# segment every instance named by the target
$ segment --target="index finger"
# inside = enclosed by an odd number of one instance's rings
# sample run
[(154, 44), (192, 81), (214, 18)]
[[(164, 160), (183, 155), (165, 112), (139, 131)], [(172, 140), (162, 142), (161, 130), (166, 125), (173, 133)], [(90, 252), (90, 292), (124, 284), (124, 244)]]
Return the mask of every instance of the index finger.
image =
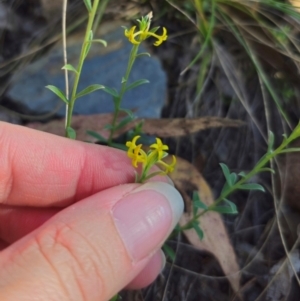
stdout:
[(134, 169), (125, 152), (112, 148), (80, 142), (19, 126), (0, 122), (0, 204), (43, 207), (48, 206), (65, 206), (89, 196), (107, 188), (121, 184), (134, 182)]

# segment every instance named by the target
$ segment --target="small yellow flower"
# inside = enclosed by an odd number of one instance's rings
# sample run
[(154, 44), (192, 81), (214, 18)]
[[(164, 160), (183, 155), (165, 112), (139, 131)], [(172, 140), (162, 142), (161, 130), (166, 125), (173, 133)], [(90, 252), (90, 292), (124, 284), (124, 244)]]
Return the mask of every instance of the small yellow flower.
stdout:
[[(171, 164), (167, 164), (161, 160), (169, 153), (165, 152), (169, 149), (167, 145), (164, 145), (160, 139), (156, 137), (156, 143), (152, 144), (147, 154), (142, 148), (142, 144), (136, 145), (136, 143), (140, 136), (135, 136), (131, 141), (127, 141), (126, 145), (128, 149), (127, 153), (128, 157), (132, 159), (132, 165), (136, 168), (138, 167), (138, 163), (142, 163), (142, 169), (140, 174), (136, 176), (136, 181), (141, 183), (146, 180), (158, 174), (166, 175), (166, 174), (170, 173), (174, 170), (176, 163), (176, 157), (174, 156)], [(151, 173), (151, 168), (156, 164), (160, 164), (164, 170), (159, 172), (155, 171)]]
[(166, 174), (172, 173), (174, 171), (176, 164), (176, 158), (173, 154), (172, 156), (172, 163), (170, 164), (164, 163), (166, 162), (160, 161), (157, 163), (161, 164), (164, 168), (165, 166), (165, 169), (163, 173)]
[(168, 36), (167, 35), (167, 31), (165, 27), (163, 27), (163, 34), (160, 36), (157, 35), (156, 38), (158, 39), (154, 44), (154, 46), (158, 46), (160, 45), (165, 41), (166, 41)]
[(133, 152), (133, 150), (137, 147), (136, 142), (140, 137), (139, 135), (138, 135), (134, 137), (132, 141), (130, 141), (126, 142), (126, 146), (129, 148), (127, 152), (129, 156), (129, 153)]
[(135, 41), (135, 37), (134, 32), (136, 28), (136, 26), (133, 26), (130, 30), (126, 29), (125, 28), (125, 33), (124, 33), (125, 35), (131, 43), (137, 45), (141, 43), (137, 41)]
[(168, 146), (163, 144), (160, 138), (156, 138), (156, 143), (155, 143), (151, 145), (150, 144), (150, 148), (154, 149), (154, 152), (157, 152), (158, 156), (158, 160), (161, 160), (163, 157), (165, 153), (164, 151), (166, 151), (170, 148)]
[[(135, 33), (136, 27), (135, 25), (128, 30), (126, 28), (124, 33), (125, 35), (131, 43), (137, 45), (141, 43), (144, 40), (151, 36), (157, 39), (157, 41), (155, 41), (153, 45), (155, 46), (159, 46), (160, 45), (165, 41), (167, 40), (167, 31), (165, 27), (163, 27), (163, 31), (162, 35), (159, 35), (150, 31), (147, 30), (150, 28), (145, 28), (144, 30), (140, 30), (136, 32)], [(138, 37), (138, 41), (137, 39)]]
[(140, 163), (146, 163), (147, 161), (147, 156), (145, 152), (141, 149), (142, 145), (141, 143), (134, 148), (132, 152), (127, 151), (128, 157), (130, 157), (132, 160), (132, 165), (137, 168), (138, 167), (137, 164)]

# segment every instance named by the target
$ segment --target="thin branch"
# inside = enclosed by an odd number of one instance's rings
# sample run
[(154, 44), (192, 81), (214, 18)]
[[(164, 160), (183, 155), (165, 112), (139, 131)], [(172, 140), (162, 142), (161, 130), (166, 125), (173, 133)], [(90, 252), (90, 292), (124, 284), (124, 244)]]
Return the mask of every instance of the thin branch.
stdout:
[[(66, 22), (67, 8), (68, 0), (63, 0), (62, 19), (62, 35), (63, 47), (64, 65), (67, 65), (67, 50), (66, 31)], [(68, 71), (65, 67), (64, 71), (65, 77), (65, 91), (66, 97), (69, 101), (69, 84), (68, 75)], [(68, 106), (66, 106), (66, 116), (68, 115)], [(67, 122), (67, 118), (66, 117), (66, 122)]]

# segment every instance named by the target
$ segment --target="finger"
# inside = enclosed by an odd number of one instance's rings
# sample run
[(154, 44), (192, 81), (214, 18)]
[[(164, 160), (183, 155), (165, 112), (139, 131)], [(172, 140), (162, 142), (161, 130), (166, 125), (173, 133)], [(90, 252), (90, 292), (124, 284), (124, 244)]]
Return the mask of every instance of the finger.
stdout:
[(126, 287), (128, 289), (141, 289), (146, 287), (150, 285), (157, 277), (164, 267), (166, 261), (165, 256), (162, 250), (158, 250), (152, 257), (145, 267), (143, 269)]
[(8, 247), (8, 246), (7, 242), (4, 241), (0, 239), (0, 251), (1, 251), (7, 247)]
[(181, 196), (170, 184), (152, 182), (143, 185), (133, 184), (122, 185), (102, 191), (70, 206), (59, 212), (39, 228), (0, 253), (0, 300), (61, 300), (75, 300), (102, 301), (107, 300), (132, 281), (145, 267), (153, 254), (157, 252), (181, 216), (183, 209), (183, 202)]
[(41, 208), (25, 207), (5, 206), (1, 205), (0, 208), (0, 238), (8, 244), (8, 245), (18, 240), (36, 229), (49, 219), (54, 215), (60, 211), (56, 208)]
[(134, 169), (125, 152), (115, 149), (76, 141), (23, 127), (0, 122), (0, 203), (9, 205), (32, 206), (66, 206), (104, 189), (124, 183), (134, 182)]

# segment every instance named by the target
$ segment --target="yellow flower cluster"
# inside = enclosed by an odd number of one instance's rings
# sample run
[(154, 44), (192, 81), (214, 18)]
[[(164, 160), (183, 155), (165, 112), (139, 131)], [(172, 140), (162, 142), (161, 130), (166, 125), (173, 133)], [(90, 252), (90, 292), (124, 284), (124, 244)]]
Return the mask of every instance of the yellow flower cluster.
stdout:
[(139, 20), (137, 20), (139, 24), (139, 30), (135, 31), (137, 26), (134, 26), (129, 29), (125, 28), (125, 32), (124, 33), (125, 35), (132, 44), (137, 45), (151, 36), (157, 39), (154, 43), (154, 46), (158, 46), (162, 44), (163, 42), (167, 40), (167, 31), (165, 27), (163, 27), (163, 33), (160, 35), (156, 34), (156, 31), (160, 28), (158, 27), (154, 28), (150, 30), (151, 21), (152, 17), (152, 11), (151, 13)]
[[(142, 163), (142, 172), (138, 182), (142, 182), (156, 175), (161, 174), (165, 175), (169, 173), (173, 172), (176, 164), (176, 158), (173, 154), (172, 164), (167, 164), (161, 160), (169, 154), (165, 151), (168, 151), (168, 146), (162, 143), (161, 139), (156, 138), (156, 143), (150, 145), (150, 149), (147, 154), (142, 148), (142, 144), (135, 144), (140, 137), (141, 136), (135, 136), (132, 141), (127, 141), (126, 145), (128, 149), (127, 153), (128, 157), (132, 159), (132, 165), (136, 168), (138, 167), (138, 163)], [(165, 169), (158, 172), (153, 172), (152, 174), (148, 174), (151, 168), (154, 164), (158, 164)]]
[[(154, 43), (153, 45), (155, 46), (159, 46), (160, 45), (165, 41), (167, 40), (167, 31), (165, 27), (163, 27), (163, 31), (162, 35), (159, 35), (147, 30), (140, 30), (136, 32), (135, 33), (136, 27), (137, 26), (134, 26), (130, 28), (132, 29), (126, 29), (124, 34), (132, 44), (138, 45), (139, 44), (144, 40), (151, 36), (156, 38), (157, 39)], [(138, 40), (136, 39), (139, 35), (139, 39)]]

